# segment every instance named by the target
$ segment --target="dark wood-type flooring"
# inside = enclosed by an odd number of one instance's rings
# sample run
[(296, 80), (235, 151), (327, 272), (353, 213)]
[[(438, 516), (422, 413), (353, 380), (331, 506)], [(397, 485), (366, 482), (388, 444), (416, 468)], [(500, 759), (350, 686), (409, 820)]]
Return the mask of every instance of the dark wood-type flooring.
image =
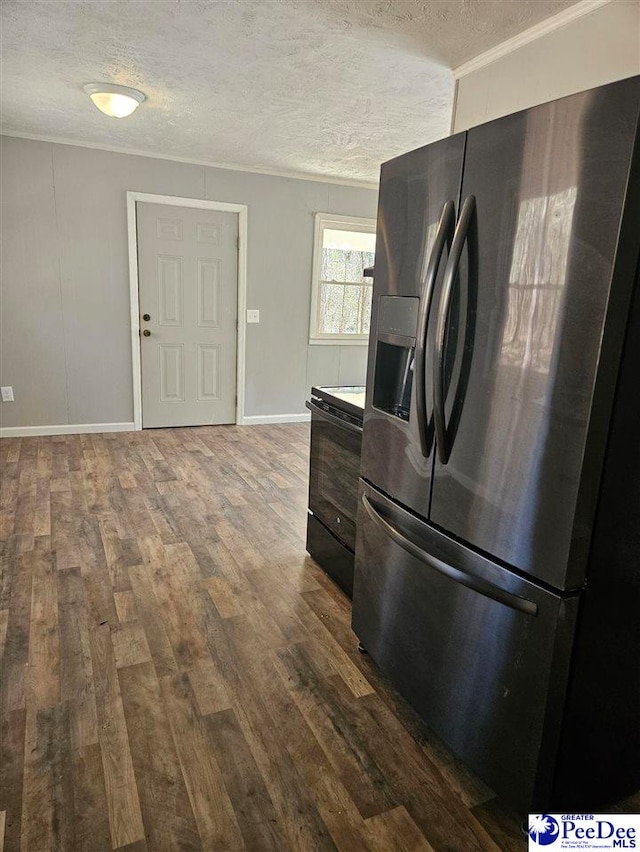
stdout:
[(158, 430), (130, 433), (12, 439), (1, 441), (0, 538), (3, 550), (0, 620), (2, 750), (0, 754), (0, 852), (8, 850), (323, 850), (520, 850), (526, 848), (515, 818), (436, 741), (362, 654), (350, 629), (350, 604), (303, 551), (307, 495), (308, 425)]

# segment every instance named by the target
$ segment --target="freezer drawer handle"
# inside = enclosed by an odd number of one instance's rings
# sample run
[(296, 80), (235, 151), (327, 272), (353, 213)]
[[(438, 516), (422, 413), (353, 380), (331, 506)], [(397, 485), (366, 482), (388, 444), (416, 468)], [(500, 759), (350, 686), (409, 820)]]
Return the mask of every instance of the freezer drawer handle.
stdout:
[(427, 268), (422, 289), (416, 336), (416, 395), (417, 413), (421, 450), (424, 457), (428, 458), (431, 451), (431, 444), (427, 414), (425, 375), (425, 353), (427, 329), (435, 282), (437, 274), (445, 247), (450, 251), (455, 227), (455, 203), (449, 199), (443, 206)]
[(426, 552), (407, 538), (390, 524), (374, 507), (367, 497), (363, 494), (362, 499), (364, 507), (372, 521), (376, 524), (397, 544), (410, 554), (425, 564), (457, 582), (484, 596), (492, 599), (513, 609), (535, 617), (539, 609), (536, 603), (508, 592), (483, 579), (475, 577), (440, 560)]
[(461, 257), (475, 209), (475, 197), (471, 194), (464, 201), (445, 270), (438, 311), (434, 346), (433, 369), (433, 398), (434, 421), (438, 454), (441, 464), (447, 464), (451, 449), (447, 440), (445, 418), (444, 364), (446, 331), (450, 305)]
[(305, 403), (306, 407), (313, 413), (311, 414), (325, 420), (334, 425), (339, 426), (347, 430), (358, 434), (362, 434), (363, 429), (350, 422), (335, 416), (313, 403), (307, 400)]

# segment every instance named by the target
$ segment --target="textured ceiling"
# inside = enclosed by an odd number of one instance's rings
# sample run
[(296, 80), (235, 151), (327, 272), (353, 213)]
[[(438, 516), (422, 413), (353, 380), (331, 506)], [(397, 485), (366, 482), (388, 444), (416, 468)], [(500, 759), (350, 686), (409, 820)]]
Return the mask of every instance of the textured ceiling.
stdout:
[[(2, 0), (2, 132), (47, 137), (242, 167), (375, 181), (381, 161), (445, 135), (449, 129), (453, 91), (452, 68), (570, 5), (575, 0)], [(116, 121), (99, 114), (82, 90), (83, 83), (111, 81), (140, 88), (149, 98), (131, 118)]]

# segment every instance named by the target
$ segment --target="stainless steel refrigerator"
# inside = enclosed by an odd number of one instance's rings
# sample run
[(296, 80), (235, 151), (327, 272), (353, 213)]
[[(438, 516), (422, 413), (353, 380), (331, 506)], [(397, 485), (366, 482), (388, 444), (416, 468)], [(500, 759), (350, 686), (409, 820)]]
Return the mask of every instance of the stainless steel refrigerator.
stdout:
[(637, 285), (640, 244), (640, 171), (638, 133), (640, 76), (529, 109), (463, 132), (397, 158), (382, 165), (357, 534), (353, 627), (363, 646), (430, 727), (500, 795), (523, 811), (554, 807), (586, 810), (640, 788), (640, 296)]

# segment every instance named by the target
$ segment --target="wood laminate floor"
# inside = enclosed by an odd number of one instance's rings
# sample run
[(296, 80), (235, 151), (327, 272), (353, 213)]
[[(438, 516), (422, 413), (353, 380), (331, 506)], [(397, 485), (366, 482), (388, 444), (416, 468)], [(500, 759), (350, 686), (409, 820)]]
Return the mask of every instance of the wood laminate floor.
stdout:
[(153, 430), (131, 433), (12, 439), (1, 441), (0, 539), (3, 549), (0, 620), (2, 750), (0, 756), (0, 850), (304, 850), (520, 850), (526, 848), (515, 819), (428, 732), (357, 648), (350, 624), (350, 604), (305, 554), (308, 448), (308, 425)]

